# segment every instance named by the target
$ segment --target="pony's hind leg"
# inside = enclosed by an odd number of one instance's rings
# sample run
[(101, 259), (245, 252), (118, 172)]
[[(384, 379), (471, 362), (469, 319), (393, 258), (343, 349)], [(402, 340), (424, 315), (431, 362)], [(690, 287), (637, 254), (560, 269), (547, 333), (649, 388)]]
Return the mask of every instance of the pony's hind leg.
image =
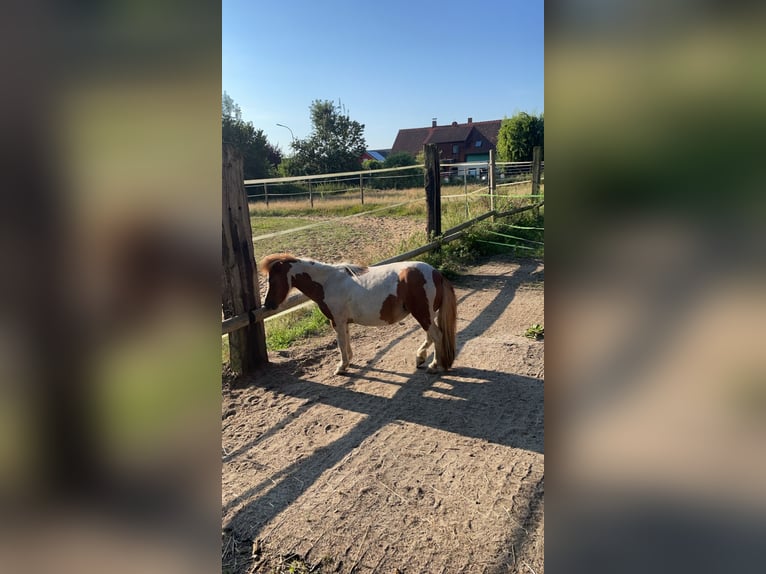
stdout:
[(421, 369), (425, 364), (429, 347), (433, 344), (430, 334), (426, 331), (426, 338), (422, 345), (418, 349), (416, 353), (416, 366)]
[(433, 360), (428, 366), (427, 371), (430, 373), (437, 373), (439, 368), (440, 367), (444, 368), (442, 359), (443, 351), (441, 343), (441, 329), (434, 323), (429, 327), (428, 334), (428, 339), (434, 343), (435, 347), (435, 351)]
[(350, 364), (353, 357), (353, 353), (350, 342), (349, 330), (348, 323), (346, 323), (345, 328), (346, 347), (347, 355), (347, 359), (349, 363)]

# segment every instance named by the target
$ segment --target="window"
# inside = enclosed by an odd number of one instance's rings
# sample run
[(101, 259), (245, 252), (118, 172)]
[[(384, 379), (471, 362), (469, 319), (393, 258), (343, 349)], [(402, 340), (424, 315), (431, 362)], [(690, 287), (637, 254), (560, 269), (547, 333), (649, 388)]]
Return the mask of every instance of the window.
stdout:
[(452, 149), (452, 153), (454, 154), (458, 154), (459, 152), (459, 145), (457, 144), (453, 144)]
[(482, 140), (476, 140), (475, 145), (476, 148), (482, 147)]

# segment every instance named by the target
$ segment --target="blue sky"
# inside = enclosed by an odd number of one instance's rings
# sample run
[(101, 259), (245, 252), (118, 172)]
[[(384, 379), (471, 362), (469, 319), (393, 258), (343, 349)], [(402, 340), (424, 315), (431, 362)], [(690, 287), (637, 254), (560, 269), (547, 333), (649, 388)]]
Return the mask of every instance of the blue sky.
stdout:
[(520, 111), (544, 113), (544, 36), (542, 0), (494, 0), (476, 3), (390, 0), (381, 2), (283, 0), (279, 2), (256, 0), (222, 0), (222, 87), (242, 109), (243, 119), (264, 130), (270, 142), (289, 154), (290, 131), (275, 124), (289, 125), (296, 138), (305, 138), (311, 131), (309, 108), (314, 99), (340, 101), (352, 119), (364, 124), (368, 149), (391, 148), (399, 128), (428, 127), (435, 116), (440, 125), (458, 122), (500, 119)]

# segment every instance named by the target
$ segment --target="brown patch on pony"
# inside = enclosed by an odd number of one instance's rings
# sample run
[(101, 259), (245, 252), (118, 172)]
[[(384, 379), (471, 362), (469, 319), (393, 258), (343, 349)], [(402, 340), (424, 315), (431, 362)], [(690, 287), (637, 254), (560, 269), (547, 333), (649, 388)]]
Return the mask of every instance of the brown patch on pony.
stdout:
[(406, 287), (400, 280), (397, 285), (397, 293), (388, 295), (381, 306), (379, 315), (382, 320), (390, 324), (395, 323), (405, 317), (408, 313), (404, 303)]
[(425, 289), (426, 280), (422, 272), (415, 268), (406, 268), (400, 272), (400, 284), (404, 283), (406, 286), (405, 299), (405, 306), (426, 332), (431, 327), (431, 315), (428, 305), (428, 301)]
[(426, 332), (431, 324), (425, 287), (426, 280), (422, 272), (412, 267), (400, 270), (396, 295), (389, 295), (382, 304), (380, 312), (380, 318), (388, 323), (393, 323), (403, 318), (407, 313), (411, 313)]
[(301, 273), (294, 276), (292, 282), (294, 287), (298, 289), (315, 302), (316, 302), (322, 312), (331, 322), (335, 327), (335, 321), (331, 311), (324, 301), (324, 290), (321, 284), (314, 281), (308, 273)]
[(280, 260), (270, 262), (265, 266), (268, 271), (268, 290), (264, 302), (265, 309), (276, 309), (286, 298), (291, 288), (288, 279), (288, 273), (291, 267), (291, 263)]
[(443, 295), (443, 279), (441, 274), (438, 270), (434, 269), (432, 273), (432, 279), (434, 283), (435, 287), (435, 293), (433, 306), (433, 310), (436, 311), (441, 307)]

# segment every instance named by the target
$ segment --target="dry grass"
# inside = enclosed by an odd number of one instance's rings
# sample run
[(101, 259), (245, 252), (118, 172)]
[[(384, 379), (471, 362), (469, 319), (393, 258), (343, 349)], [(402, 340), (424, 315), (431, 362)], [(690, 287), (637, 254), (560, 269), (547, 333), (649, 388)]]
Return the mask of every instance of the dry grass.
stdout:
[(365, 190), (365, 204), (361, 203), (360, 193), (330, 194), (321, 195), (317, 193), (314, 197), (314, 208), (311, 207), (308, 198), (302, 197), (291, 199), (284, 198), (275, 200), (270, 198), (268, 208), (262, 199), (250, 202), (250, 214), (262, 216), (299, 215), (333, 216), (348, 215), (375, 208), (405, 202), (423, 200), (424, 205), (424, 192), (422, 188), (414, 188), (403, 190)]
[[(349, 215), (370, 209), (407, 202), (413, 202), (408, 208), (395, 214), (400, 215), (425, 215), (425, 196), (423, 187), (398, 190), (365, 190), (365, 202), (363, 206), (358, 192), (335, 194), (315, 195), (313, 209), (307, 197), (270, 199), (268, 208), (262, 198), (250, 202), (250, 214), (254, 216), (280, 216), (284, 215), (297, 216), (336, 216)], [(442, 185), (442, 204), (465, 203), (464, 194), (481, 193), (482, 187), (486, 191), (486, 185), (474, 183), (465, 187), (461, 185)], [(529, 194), (531, 186), (527, 184), (506, 188), (500, 188), (499, 194)], [(469, 202), (475, 204), (478, 199), (469, 197)]]

